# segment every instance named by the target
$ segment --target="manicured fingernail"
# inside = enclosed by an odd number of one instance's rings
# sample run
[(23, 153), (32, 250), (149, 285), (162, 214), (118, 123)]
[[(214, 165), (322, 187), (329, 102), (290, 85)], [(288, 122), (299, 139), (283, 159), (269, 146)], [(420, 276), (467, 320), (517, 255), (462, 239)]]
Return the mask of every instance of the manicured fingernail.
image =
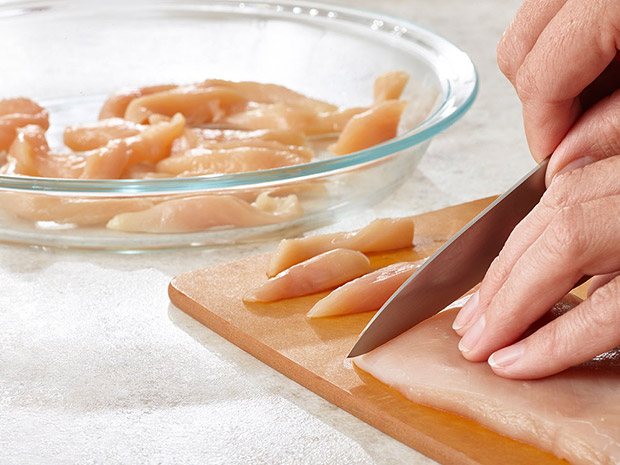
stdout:
[(489, 365), (494, 368), (505, 368), (517, 361), (524, 353), (524, 342), (519, 342), (493, 353), (488, 360)]
[(458, 347), (461, 352), (466, 353), (471, 351), (477, 344), (481, 337), (485, 327), (485, 317), (483, 314), (472, 326), (465, 334), (459, 343)]
[(457, 315), (454, 321), (452, 326), (453, 330), (458, 331), (464, 327), (470, 321), (472, 317), (475, 312), (478, 305), (479, 296), (479, 292), (477, 290), (469, 299), (461, 309)]

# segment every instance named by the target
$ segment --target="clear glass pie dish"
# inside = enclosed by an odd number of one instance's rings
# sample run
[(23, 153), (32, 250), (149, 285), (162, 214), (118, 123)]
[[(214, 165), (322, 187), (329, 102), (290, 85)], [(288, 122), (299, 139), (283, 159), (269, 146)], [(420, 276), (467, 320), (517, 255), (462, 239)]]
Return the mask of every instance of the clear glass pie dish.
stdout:
[[(381, 144), (343, 156), (333, 156), (319, 149), (313, 162), (259, 171), (178, 178), (89, 180), (0, 175), (0, 241), (13, 244), (103, 250), (134, 251), (225, 244), (296, 235), (377, 202), (391, 193), (411, 174), (434, 136), (458, 120), (470, 108), (477, 91), (477, 73), (468, 55), (438, 35), (403, 20), (369, 12), (311, 2), (227, 1), (109, 1), (51, 0), (0, 3), (0, 62), (4, 63), (0, 84), (0, 99), (21, 96), (34, 99), (50, 112), (50, 127), (47, 133), (51, 147), (61, 147), (64, 126), (95, 120), (105, 98), (118, 89), (164, 83), (191, 83), (210, 78), (275, 83), (344, 108), (369, 104), (374, 79), (383, 72), (400, 69), (411, 76), (402, 98), (409, 102), (399, 124), (397, 136)], [(300, 206), (299, 214), (258, 225), (220, 225), (199, 230), (162, 233), (117, 231), (108, 227), (111, 212), (132, 211), (170, 199), (194, 198), (207, 195), (240, 197), (254, 206), (261, 193), (295, 194)]]

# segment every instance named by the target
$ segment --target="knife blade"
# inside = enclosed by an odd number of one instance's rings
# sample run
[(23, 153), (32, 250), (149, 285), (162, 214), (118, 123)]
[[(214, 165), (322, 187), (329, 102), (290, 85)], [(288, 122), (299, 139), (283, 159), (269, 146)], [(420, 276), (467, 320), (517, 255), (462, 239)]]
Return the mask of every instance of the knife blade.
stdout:
[(499, 253), (513, 229), (533, 208), (539, 201), (545, 190), (545, 172), (548, 161), (545, 160), (497, 199), (449, 240), (418, 269), (390, 298), (375, 315), (365, 328), (348, 356), (353, 357), (363, 354), (385, 343), (411, 328), (420, 322), (434, 315), (460, 297), (482, 280), (491, 263)]

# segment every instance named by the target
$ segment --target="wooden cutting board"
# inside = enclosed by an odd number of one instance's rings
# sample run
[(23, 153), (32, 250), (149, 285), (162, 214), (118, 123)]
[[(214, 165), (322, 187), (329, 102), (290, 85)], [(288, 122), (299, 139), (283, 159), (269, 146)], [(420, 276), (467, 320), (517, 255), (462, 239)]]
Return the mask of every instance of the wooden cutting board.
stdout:
[[(184, 274), (173, 279), (169, 286), (169, 297), (177, 307), (255, 357), (329, 401), (389, 435), (443, 464), (508, 465), (538, 464), (547, 465), (568, 463), (535, 448), (499, 435), (467, 419), (414, 403), (354, 366), (346, 356), (373, 313), (368, 313), (321, 319), (307, 319), (305, 314), (324, 293), (266, 304), (243, 304), (242, 295), (265, 281), (269, 254), (264, 254)], [(493, 197), (415, 216), (414, 249), (370, 255), (371, 265), (382, 266), (399, 261), (417, 260), (428, 256), (491, 202)]]

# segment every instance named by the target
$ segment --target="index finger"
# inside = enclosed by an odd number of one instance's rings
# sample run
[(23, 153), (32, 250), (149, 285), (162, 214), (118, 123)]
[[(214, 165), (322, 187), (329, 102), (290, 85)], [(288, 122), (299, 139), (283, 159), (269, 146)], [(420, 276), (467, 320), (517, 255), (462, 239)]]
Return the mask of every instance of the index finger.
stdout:
[(524, 61), (516, 76), (516, 90), (523, 104), (523, 115), (526, 134), (532, 154), (537, 161), (541, 161), (552, 153), (581, 113), (581, 106), (577, 98), (583, 90), (599, 76), (616, 56), (617, 51), (616, 44), (620, 42), (620, 2), (609, 0), (593, 2), (585, 2), (581, 0), (568, 0), (539, 36), (538, 40)]

